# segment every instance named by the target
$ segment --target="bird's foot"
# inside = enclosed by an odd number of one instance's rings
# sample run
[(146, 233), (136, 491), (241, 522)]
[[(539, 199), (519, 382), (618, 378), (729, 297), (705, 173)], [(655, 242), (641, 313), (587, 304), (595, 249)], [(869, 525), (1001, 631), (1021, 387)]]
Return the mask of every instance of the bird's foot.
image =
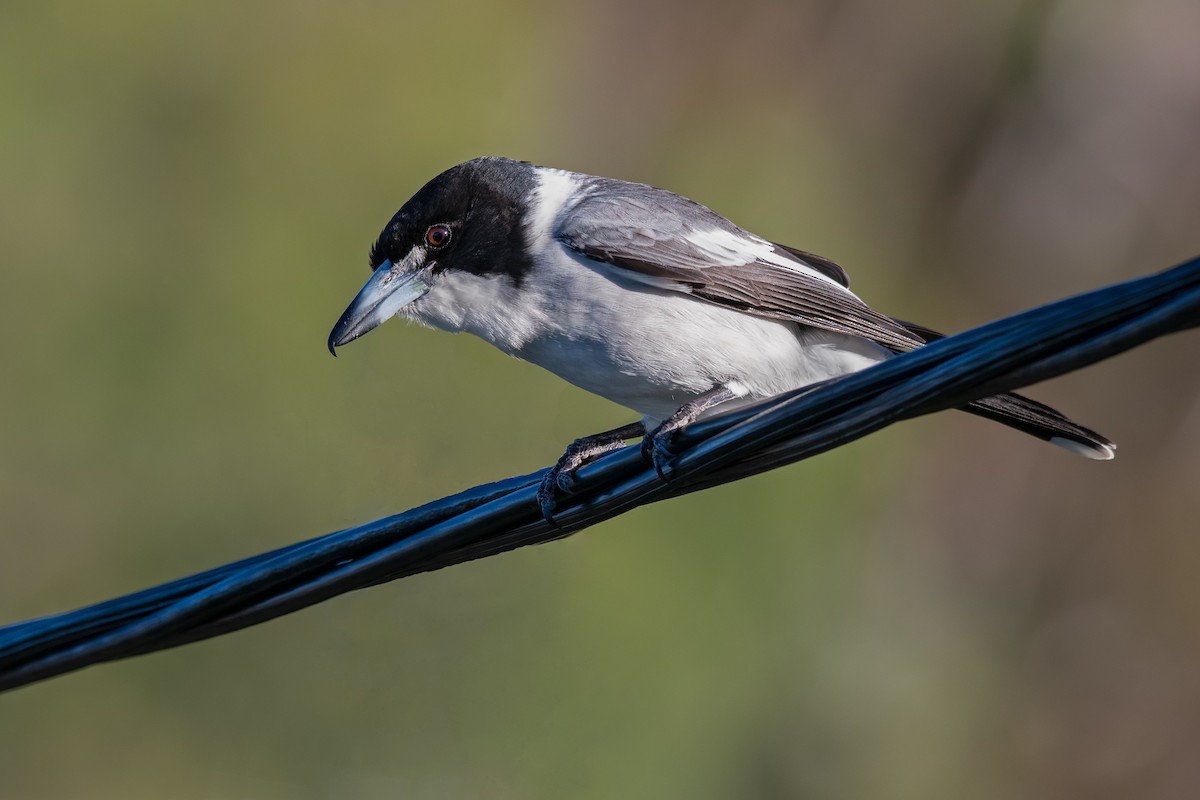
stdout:
[(624, 447), (625, 440), (644, 435), (644, 428), (640, 422), (616, 429), (577, 439), (566, 450), (555, 465), (544, 476), (537, 491), (536, 498), (543, 517), (550, 524), (556, 527), (553, 516), (558, 494), (574, 494), (578, 483), (575, 473), (581, 467), (607, 453)]
[(643, 459), (653, 465), (659, 478), (665, 482), (670, 482), (666, 470), (670, 462), (678, 453), (673, 446), (673, 440), (676, 433), (695, 421), (698, 412), (681, 416), (678, 412), (658, 426), (655, 430), (644, 437), (641, 444), (641, 452)]
[(678, 453), (673, 447), (673, 440), (676, 433), (696, 421), (702, 413), (720, 404), (739, 396), (734, 390), (726, 386), (720, 386), (685, 404), (655, 429), (642, 439), (641, 452), (644, 459), (653, 465), (659, 478), (665, 482), (669, 482), (667, 468)]

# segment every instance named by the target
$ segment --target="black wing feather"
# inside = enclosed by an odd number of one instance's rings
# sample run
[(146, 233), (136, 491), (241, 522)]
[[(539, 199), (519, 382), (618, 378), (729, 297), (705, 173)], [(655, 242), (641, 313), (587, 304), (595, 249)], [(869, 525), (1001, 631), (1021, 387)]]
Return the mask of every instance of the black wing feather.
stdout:
[(777, 243), (772, 243), (775, 248), (785, 251), (796, 258), (848, 289), (850, 285), (850, 278), (847, 272), (836, 262), (813, 253)]

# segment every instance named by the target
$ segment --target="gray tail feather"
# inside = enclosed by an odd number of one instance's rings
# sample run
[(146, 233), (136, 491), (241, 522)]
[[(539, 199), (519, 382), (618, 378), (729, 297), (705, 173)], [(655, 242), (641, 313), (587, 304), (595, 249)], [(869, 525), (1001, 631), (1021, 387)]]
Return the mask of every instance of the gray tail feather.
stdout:
[[(980, 399), (965, 406), (963, 410), (998, 422), (1086, 457), (1101, 460), (1108, 460), (1115, 457), (1116, 445), (1100, 434), (1074, 422), (1053, 408), (1015, 393), (1006, 393)], [(945, 335), (912, 323), (896, 320), (903, 327), (928, 343)]]

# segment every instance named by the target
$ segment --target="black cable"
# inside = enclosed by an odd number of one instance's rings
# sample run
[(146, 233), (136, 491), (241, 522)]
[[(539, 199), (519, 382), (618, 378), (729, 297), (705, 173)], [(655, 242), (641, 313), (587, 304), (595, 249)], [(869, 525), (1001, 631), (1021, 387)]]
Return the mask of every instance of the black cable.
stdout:
[(306, 541), (78, 610), (0, 627), (0, 690), (11, 689), (93, 664), (159, 650), (241, 629), (309, 606), (345, 592), (559, 538), (645, 504), (714, 486), (788, 464), (840, 446), (900, 420), (935, 412), (1072, 371), (1167, 334), (1200, 325), (1200, 261), (1199, 257), (1167, 271), (1050, 304), (940, 340), (857, 373), (785, 395), (686, 429), (677, 439), (682, 453), (668, 465), (665, 483), (632, 446), (607, 455), (577, 472), (577, 493), (562, 500), (553, 525), (542, 519), (534, 494), (544, 471), (476, 487), (394, 516)]

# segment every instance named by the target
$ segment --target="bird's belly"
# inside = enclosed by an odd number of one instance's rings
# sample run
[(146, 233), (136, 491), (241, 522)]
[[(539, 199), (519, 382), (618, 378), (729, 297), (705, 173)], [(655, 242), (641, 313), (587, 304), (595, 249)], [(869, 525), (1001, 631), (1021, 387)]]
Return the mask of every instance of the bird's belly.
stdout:
[[(860, 369), (888, 357), (888, 351), (860, 338), (802, 327), (794, 323), (766, 319), (701, 301), (678, 292), (636, 290), (621, 292), (615, 303), (592, 303), (569, 314), (572, 324), (531, 340), (515, 354), (550, 371), (578, 386), (636, 411), (652, 422), (667, 418), (682, 405), (717, 386), (729, 386), (744, 397), (743, 403), (767, 397)], [(723, 412), (740, 404), (733, 403), (719, 407)]]

